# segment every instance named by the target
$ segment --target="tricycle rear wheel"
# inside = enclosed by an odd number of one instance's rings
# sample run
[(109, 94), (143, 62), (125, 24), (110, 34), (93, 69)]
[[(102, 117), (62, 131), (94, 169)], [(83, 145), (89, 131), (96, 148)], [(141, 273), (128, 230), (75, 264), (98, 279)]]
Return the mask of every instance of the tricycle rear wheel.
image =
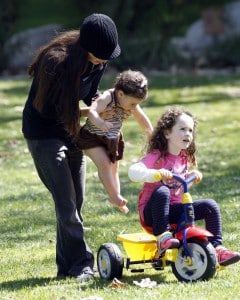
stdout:
[(97, 256), (97, 261), (98, 271), (101, 278), (106, 280), (110, 280), (114, 278), (116, 278), (120, 279), (122, 276), (124, 261), (120, 250), (116, 244), (112, 243), (106, 243), (102, 245), (101, 245), (98, 251)]

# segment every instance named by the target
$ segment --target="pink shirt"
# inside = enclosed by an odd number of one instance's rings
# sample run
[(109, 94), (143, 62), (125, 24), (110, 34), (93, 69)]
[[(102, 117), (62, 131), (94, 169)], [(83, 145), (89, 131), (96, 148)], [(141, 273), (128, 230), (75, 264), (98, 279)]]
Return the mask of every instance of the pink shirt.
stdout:
[[(160, 151), (155, 152), (149, 153), (144, 157), (140, 161), (149, 169), (159, 169), (164, 168), (170, 170), (171, 172), (183, 177), (185, 177), (188, 168), (188, 164), (187, 159), (184, 153), (182, 151), (179, 155), (175, 155), (169, 154), (164, 158), (160, 158)], [(150, 197), (153, 191), (158, 187), (162, 185), (167, 185), (170, 189), (170, 203), (173, 204), (180, 203), (182, 194), (182, 185), (174, 179), (170, 179), (165, 182), (161, 181), (159, 182), (149, 183), (145, 182), (141, 191), (139, 197), (138, 207), (141, 219), (144, 220), (143, 216), (143, 212), (144, 208)]]

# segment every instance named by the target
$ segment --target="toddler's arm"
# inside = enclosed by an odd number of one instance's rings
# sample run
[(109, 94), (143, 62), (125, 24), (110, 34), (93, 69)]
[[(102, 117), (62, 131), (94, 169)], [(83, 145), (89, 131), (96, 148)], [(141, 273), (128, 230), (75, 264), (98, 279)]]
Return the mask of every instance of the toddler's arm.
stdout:
[(153, 127), (150, 120), (146, 114), (145, 113), (140, 106), (141, 105), (137, 105), (133, 112), (132, 113), (135, 119), (147, 135), (149, 139), (152, 134), (153, 130)]

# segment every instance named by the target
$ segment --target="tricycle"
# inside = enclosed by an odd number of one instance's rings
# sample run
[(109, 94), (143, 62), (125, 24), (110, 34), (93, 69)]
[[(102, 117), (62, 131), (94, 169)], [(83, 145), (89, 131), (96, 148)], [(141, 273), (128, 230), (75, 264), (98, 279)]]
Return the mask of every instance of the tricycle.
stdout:
[[(188, 190), (189, 184), (197, 179), (195, 175), (185, 179), (173, 173), (173, 177), (183, 185), (182, 204), (184, 209), (182, 215), (179, 220), (178, 224), (171, 226), (174, 237), (180, 241), (180, 248), (168, 249), (164, 252), (160, 254), (157, 248), (157, 242), (155, 236), (143, 231), (142, 232), (121, 234), (117, 235), (117, 240), (121, 241), (125, 250), (127, 255), (125, 260), (119, 248), (115, 243), (103, 243), (98, 250), (97, 257), (97, 263), (99, 274), (102, 279), (110, 280), (114, 278), (121, 279), (124, 267), (132, 272), (143, 272), (146, 265), (149, 264), (156, 270), (164, 270), (164, 268), (170, 266), (175, 277), (180, 281), (188, 282), (209, 280), (214, 276), (218, 267), (216, 253), (214, 248), (208, 239), (212, 234), (205, 229), (196, 226), (194, 220), (193, 200)], [(145, 266), (141, 269), (140, 265)], [(137, 264), (138, 267), (132, 267)]]

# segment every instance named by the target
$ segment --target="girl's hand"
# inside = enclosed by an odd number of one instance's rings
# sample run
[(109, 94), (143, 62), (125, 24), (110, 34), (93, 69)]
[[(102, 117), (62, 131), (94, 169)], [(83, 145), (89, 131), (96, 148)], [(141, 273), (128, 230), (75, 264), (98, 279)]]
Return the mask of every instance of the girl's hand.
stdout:
[(172, 172), (166, 169), (163, 168), (159, 170), (160, 173), (163, 179), (166, 180), (171, 179), (173, 177)]
[(158, 171), (157, 169), (153, 176), (155, 181), (157, 182), (158, 181), (170, 179), (174, 176), (172, 174), (169, 170), (165, 169), (159, 169)]
[(190, 172), (187, 174), (187, 177), (189, 177), (193, 175), (197, 176), (196, 177), (195, 181), (193, 182), (197, 184), (201, 182), (203, 176), (201, 172), (197, 170), (194, 170)]

